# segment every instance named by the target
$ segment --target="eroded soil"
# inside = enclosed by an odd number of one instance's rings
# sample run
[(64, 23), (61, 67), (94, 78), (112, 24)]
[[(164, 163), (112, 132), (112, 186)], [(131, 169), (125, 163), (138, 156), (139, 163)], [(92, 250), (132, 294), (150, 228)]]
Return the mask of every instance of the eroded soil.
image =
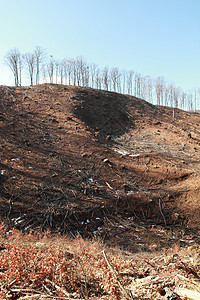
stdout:
[(133, 252), (159, 250), (164, 247), (169, 248), (175, 243), (185, 247), (199, 242), (199, 228), (200, 204), (199, 197), (200, 141), (199, 114), (186, 112), (176, 109), (154, 106), (140, 99), (115, 93), (85, 88), (45, 84), (32, 87), (0, 87), (0, 205), (0, 217), (7, 224), (26, 231), (31, 228), (42, 230), (49, 228), (74, 236), (78, 233), (82, 236), (100, 236), (109, 245), (118, 245), (122, 248)]

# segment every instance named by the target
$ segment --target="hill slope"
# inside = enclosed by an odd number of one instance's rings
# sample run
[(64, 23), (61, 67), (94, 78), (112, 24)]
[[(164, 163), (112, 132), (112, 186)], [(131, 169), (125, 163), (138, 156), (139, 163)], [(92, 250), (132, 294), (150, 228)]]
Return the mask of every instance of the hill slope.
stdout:
[[(200, 133), (199, 125), (200, 115), (164, 107), (158, 107), (136, 98), (109, 92), (77, 87), (45, 84), (32, 87), (0, 87), (0, 136), (1, 140), (0, 181), (0, 209), (1, 219), (19, 228), (59, 228), (63, 232), (70, 232), (73, 236), (78, 232), (83, 235), (99, 234), (109, 243), (119, 243), (134, 250), (140, 248), (145, 251), (149, 246), (148, 238), (159, 247), (174, 241), (174, 237), (160, 239), (158, 232), (163, 225), (167, 233), (172, 229), (183, 228), (182, 235), (191, 234), (191, 230), (197, 228), (200, 211), (199, 191)], [(140, 246), (130, 242), (139, 230), (143, 240)], [(177, 231), (176, 237), (182, 238)]]

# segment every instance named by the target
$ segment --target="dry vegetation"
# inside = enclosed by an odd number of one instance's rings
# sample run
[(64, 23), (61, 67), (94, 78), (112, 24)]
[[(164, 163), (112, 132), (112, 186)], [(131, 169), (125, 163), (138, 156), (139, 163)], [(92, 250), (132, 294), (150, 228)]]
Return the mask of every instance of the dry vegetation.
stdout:
[(3, 222), (1, 228), (0, 255), (1, 299), (145, 299), (199, 299), (199, 268), (200, 244), (199, 230), (200, 204), (199, 200), (200, 168), (200, 131), (199, 127), (200, 115), (164, 107), (154, 106), (138, 98), (86, 88), (44, 84), (33, 87), (0, 87), (0, 152), (0, 217)]
[(170, 292), (174, 291), (174, 299), (179, 299), (178, 295), (186, 291), (188, 292), (195, 291), (197, 296), (200, 285), (200, 247), (196, 245), (183, 250), (178, 247), (164, 253), (147, 253), (142, 253), (135, 255), (128, 252), (122, 252), (117, 249), (108, 248), (99, 240), (95, 240), (91, 241), (78, 237), (72, 240), (58, 235), (53, 235), (48, 232), (44, 234), (35, 233), (24, 234), (14, 229), (6, 233), (6, 227), (1, 223), (0, 252), (0, 295), (1, 299), (162, 299)]
[(47, 233), (42, 235), (37, 233), (23, 234), (16, 230), (13, 230), (6, 234), (2, 224), (1, 229), (1, 250), (0, 261), (1, 297), (7, 299), (23, 299), (23, 295), (32, 295), (37, 294), (39, 299), (42, 297), (58, 299), (62, 297), (69, 299), (91, 298), (98, 299), (104, 295), (106, 300), (112, 297), (117, 299), (121, 298), (121, 291), (117, 280), (121, 280), (121, 283), (127, 285), (130, 281), (128, 275), (123, 275), (131, 265), (131, 261), (124, 261), (121, 254), (115, 251), (114, 255), (108, 249), (108, 256), (111, 264), (117, 274), (117, 279), (115, 278), (106, 261), (108, 257), (102, 252), (103, 244), (99, 241), (89, 241), (78, 237), (72, 240), (67, 239), (58, 235), (54, 236)]

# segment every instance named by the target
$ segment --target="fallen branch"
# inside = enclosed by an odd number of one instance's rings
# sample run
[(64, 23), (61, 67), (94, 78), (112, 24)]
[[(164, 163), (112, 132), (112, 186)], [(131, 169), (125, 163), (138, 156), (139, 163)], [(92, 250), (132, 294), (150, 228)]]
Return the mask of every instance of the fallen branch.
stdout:
[(10, 289), (11, 292), (16, 293), (36, 293), (41, 295), (42, 293), (36, 290), (32, 289), (17, 288)]
[(49, 283), (57, 290), (63, 293), (65, 296), (70, 297), (70, 295), (67, 291), (60, 287), (56, 284), (48, 279), (44, 280), (48, 283)]
[(113, 274), (118, 283), (118, 284), (126, 299), (131, 300), (133, 300), (133, 297), (131, 293), (129, 294), (125, 289), (118, 278), (116, 273), (115, 271), (108, 260), (107, 256), (105, 252), (105, 250), (103, 250), (103, 254), (107, 264), (109, 268)]
[(194, 281), (192, 281), (184, 276), (183, 276), (179, 274), (175, 275), (180, 278), (193, 284), (199, 286), (199, 281), (198, 283)]
[(42, 294), (37, 294), (29, 296), (31, 295), (29, 295), (20, 297), (19, 300), (29, 299), (29, 300), (34, 298), (37, 297), (43, 297), (41, 298), (36, 298), (39, 299), (45, 299), (43, 298), (58, 300), (66, 300), (73, 299), (75, 298), (63, 297), (55, 296), (47, 295), (40, 293)]
[[(57, 290), (63, 293), (66, 297), (61, 297), (55, 296), (57, 297), (48, 295), (49, 298), (58, 299), (69, 299), (67, 300), (72, 299), (73, 299), (75, 298), (71, 298), (70, 292), (69, 294), (66, 290), (65, 290), (53, 282), (48, 279), (44, 280), (48, 283), (49, 283)], [(80, 298), (78, 299), (82, 300), (84, 299)]]
[(186, 297), (191, 300), (199, 300), (200, 298), (200, 293), (195, 291), (190, 290), (185, 288), (177, 288), (175, 291), (178, 295), (182, 297)]
[(43, 283), (42, 284), (43, 288), (46, 290), (49, 295), (53, 295), (53, 294), (47, 286)]
[(162, 210), (162, 201), (159, 197), (159, 205), (160, 211), (164, 221), (166, 227), (166, 225), (167, 225), (165, 217)]
[(177, 269), (181, 269), (188, 273), (188, 274), (192, 274), (193, 276), (199, 280), (200, 278), (196, 271), (191, 267), (187, 266), (185, 262), (181, 261), (181, 262), (183, 266), (179, 265), (178, 267), (177, 265)]
[(33, 295), (30, 296), (30, 295), (20, 297), (19, 300), (21, 300), (30, 299), (28, 300), (36, 298), (37, 299), (41, 299), (38, 297), (41, 297), (41, 294), (37, 294)]
[(113, 189), (107, 181), (106, 184), (109, 188), (109, 189), (113, 190)]

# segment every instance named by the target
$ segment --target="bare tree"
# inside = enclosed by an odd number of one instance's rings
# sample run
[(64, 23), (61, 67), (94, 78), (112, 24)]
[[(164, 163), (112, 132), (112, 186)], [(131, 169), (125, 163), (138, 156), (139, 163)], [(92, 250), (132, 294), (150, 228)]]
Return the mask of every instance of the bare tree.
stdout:
[(107, 90), (108, 92), (109, 86), (109, 69), (108, 67), (104, 67), (102, 71), (102, 81), (103, 89)]
[(84, 78), (85, 76), (84, 82), (85, 80), (85, 86), (88, 87), (89, 87), (90, 77), (90, 71), (89, 66), (90, 65), (86, 64), (84, 70)]
[(149, 75), (147, 78), (147, 98), (148, 102), (153, 103), (153, 81), (151, 77)]
[(51, 54), (49, 62), (47, 65), (47, 70), (50, 82), (51, 83), (53, 83), (53, 79), (55, 67), (55, 60)]
[(122, 91), (122, 75), (120, 71), (118, 70), (117, 85), (117, 89), (118, 93), (121, 93)]
[(182, 109), (185, 109), (186, 107), (187, 98), (187, 94), (186, 93), (182, 91), (181, 96), (181, 103), (180, 104)]
[(141, 77), (141, 97), (142, 99), (146, 99), (147, 101), (147, 77)]
[(165, 88), (164, 93), (164, 104), (165, 106), (169, 106), (170, 100), (170, 88), (168, 84)]
[(81, 86), (86, 86), (86, 81), (87, 67), (87, 63), (85, 59), (81, 56), (77, 58), (77, 74), (79, 74), (79, 82)]
[(75, 66), (76, 72), (76, 81), (78, 86), (82, 85), (81, 84), (81, 65), (80, 67), (81, 63), (79, 62), (79, 58), (76, 58), (74, 68)]
[(174, 83), (171, 82), (168, 86), (169, 94), (169, 98), (170, 106), (173, 107), (174, 105), (174, 92), (173, 94), (174, 87), (175, 89)]
[(118, 68), (115, 67), (111, 69), (110, 74), (110, 76), (112, 85), (111, 89), (112, 87), (113, 91), (117, 91), (117, 87), (118, 77), (120, 76)]
[(122, 93), (125, 94), (127, 93), (126, 86), (127, 88), (127, 72), (124, 68), (121, 72), (122, 78)]
[(102, 77), (100, 68), (98, 68), (96, 69), (95, 78), (95, 86), (97, 89), (101, 89), (102, 81)]
[(136, 97), (141, 97), (141, 87), (142, 75), (139, 73), (135, 73), (135, 89), (134, 87), (135, 92), (136, 93), (134, 93)]
[(43, 82), (46, 83), (48, 82), (47, 67), (44, 65), (42, 69), (43, 78)]
[(13, 73), (14, 77), (15, 84), (16, 86), (20, 86), (21, 84), (22, 64), (22, 56), (20, 52), (17, 48), (13, 48), (6, 54), (5, 58), (5, 62), (10, 68)]
[(73, 70), (73, 84), (75, 87), (76, 83), (76, 60), (74, 59), (72, 60)]
[(43, 65), (46, 59), (46, 52), (39, 46), (37, 46), (34, 52), (36, 65), (36, 85), (39, 84), (40, 75), (41, 65)]
[(194, 102), (193, 100), (194, 104), (194, 110), (196, 113), (197, 107), (197, 93), (198, 93), (197, 89), (193, 89), (193, 96)]
[(58, 69), (59, 67), (59, 72), (58, 70), (60, 78), (60, 83), (63, 84), (64, 74), (64, 68), (63, 61), (64, 60), (60, 61), (59, 65)]
[(67, 66), (66, 64), (67, 72), (67, 73), (69, 85), (71, 85), (71, 78), (73, 74), (74, 76), (74, 81), (75, 79), (75, 70), (76, 72), (75, 68), (75, 64), (73, 59), (69, 59), (68, 61), (67, 59)]
[(187, 95), (188, 109), (191, 111), (193, 111), (193, 95), (192, 90), (190, 90)]
[(60, 63), (60, 61), (59, 60), (55, 60), (55, 75), (56, 85), (58, 82), (59, 76), (60, 74), (59, 75), (60, 67), (59, 69)]
[(128, 94), (131, 95), (133, 94), (133, 78), (134, 72), (133, 70), (129, 70), (126, 75), (127, 89)]
[(157, 101), (157, 105), (163, 105), (164, 96), (165, 84), (166, 86), (165, 78), (161, 76), (159, 77), (155, 80), (155, 86)]
[(65, 77), (65, 84), (67, 84), (71, 85), (71, 83), (73, 79), (74, 76), (74, 86), (75, 84), (75, 79), (76, 81), (75, 74), (75, 63), (74, 59), (70, 59), (65, 58), (62, 62), (64, 75)]
[(23, 57), (25, 64), (27, 67), (30, 79), (30, 84), (33, 85), (34, 83), (34, 75), (36, 63), (36, 61), (34, 53), (25, 53)]
[(177, 109), (179, 106), (179, 100), (181, 92), (181, 89), (177, 87), (175, 87), (174, 90), (174, 104)]
[(97, 72), (98, 65), (94, 63), (92, 63), (92, 65), (91, 63), (89, 67), (90, 71), (89, 70), (90, 74), (90, 85), (93, 89), (94, 87), (95, 80), (96, 74), (96, 70)]

